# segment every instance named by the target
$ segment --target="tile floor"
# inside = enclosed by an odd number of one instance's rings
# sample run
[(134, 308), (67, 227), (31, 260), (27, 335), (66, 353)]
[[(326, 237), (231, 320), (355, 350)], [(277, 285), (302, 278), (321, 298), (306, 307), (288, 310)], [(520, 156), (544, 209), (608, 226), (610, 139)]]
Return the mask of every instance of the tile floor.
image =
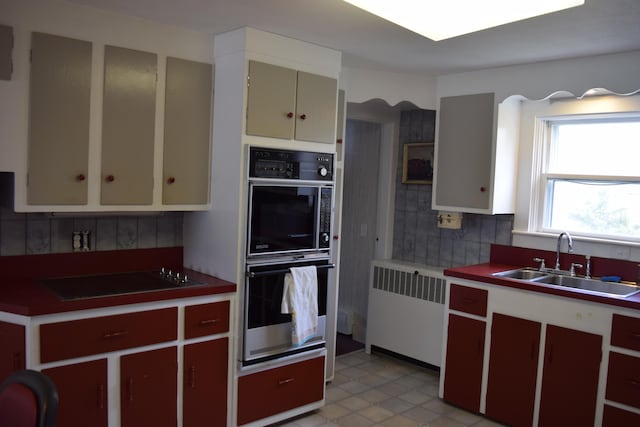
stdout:
[(366, 354), (363, 349), (336, 357), (336, 370), (334, 380), (327, 385), (325, 406), (313, 412), (276, 425), (280, 427), (301, 427), (334, 426), (356, 427), (367, 426), (410, 427), (496, 427), (501, 425), (476, 415), (446, 404), (438, 398), (438, 386), (439, 376), (437, 372), (381, 353)]

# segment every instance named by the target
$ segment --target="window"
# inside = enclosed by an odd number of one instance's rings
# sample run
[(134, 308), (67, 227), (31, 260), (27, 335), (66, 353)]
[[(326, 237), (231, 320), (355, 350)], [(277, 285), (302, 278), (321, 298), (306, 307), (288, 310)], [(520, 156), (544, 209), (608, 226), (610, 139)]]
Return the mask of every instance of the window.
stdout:
[(557, 233), (563, 231), (568, 231), (575, 235), (613, 240), (640, 241), (640, 114), (611, 114), (605, 115), (562, 116), (545, 119), (541, 142), (542, 152), (539, 186), (539, 201), (536, 231)]

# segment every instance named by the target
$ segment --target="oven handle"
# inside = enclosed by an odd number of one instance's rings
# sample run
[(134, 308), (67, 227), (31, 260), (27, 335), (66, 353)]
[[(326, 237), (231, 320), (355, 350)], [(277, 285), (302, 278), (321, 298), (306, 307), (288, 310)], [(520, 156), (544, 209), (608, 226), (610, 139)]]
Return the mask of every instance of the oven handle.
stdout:
[[(273, 270), (262, 272), (246, 272), (246, 276), (249, 278), (261, 277), (264, 276), (280, 274), (289, 272), (291, 270), (287, 269), (282, 269), (278, 270)], [(327, 264), (325, 265), (319, 265), (315, 267), (318, 269), (327, 269), (334, 268), (336, 264)]]

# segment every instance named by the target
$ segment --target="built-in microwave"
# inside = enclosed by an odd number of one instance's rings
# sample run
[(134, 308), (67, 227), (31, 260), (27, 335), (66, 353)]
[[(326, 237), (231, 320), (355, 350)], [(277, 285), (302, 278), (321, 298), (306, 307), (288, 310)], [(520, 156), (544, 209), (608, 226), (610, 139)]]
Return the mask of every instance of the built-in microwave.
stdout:
[(333, 155), (329, 154), (267, 149), (250, 147), (247, 237), (247, 257), (266, 255), (289, 254), (293, 252), (329, 252), (331, 245), (333, 206)]

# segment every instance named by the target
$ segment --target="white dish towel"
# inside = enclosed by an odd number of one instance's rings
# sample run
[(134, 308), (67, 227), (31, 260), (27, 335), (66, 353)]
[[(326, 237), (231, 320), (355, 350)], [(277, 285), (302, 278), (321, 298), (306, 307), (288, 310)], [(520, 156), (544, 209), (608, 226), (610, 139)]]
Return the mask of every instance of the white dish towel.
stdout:
[(290, 268), (290, 273), (285, 273), (283, 295), (281, 306), (281, 312), (285, 314), (290, 313), (292, 316), (292, 345), (297, 346), (303, 345), (308, 340), (317, 334), (318, 320), (318, 316), (317, 295), (318, 291), (317, 280), (317, 271), (315, 266), (307, 266)]

